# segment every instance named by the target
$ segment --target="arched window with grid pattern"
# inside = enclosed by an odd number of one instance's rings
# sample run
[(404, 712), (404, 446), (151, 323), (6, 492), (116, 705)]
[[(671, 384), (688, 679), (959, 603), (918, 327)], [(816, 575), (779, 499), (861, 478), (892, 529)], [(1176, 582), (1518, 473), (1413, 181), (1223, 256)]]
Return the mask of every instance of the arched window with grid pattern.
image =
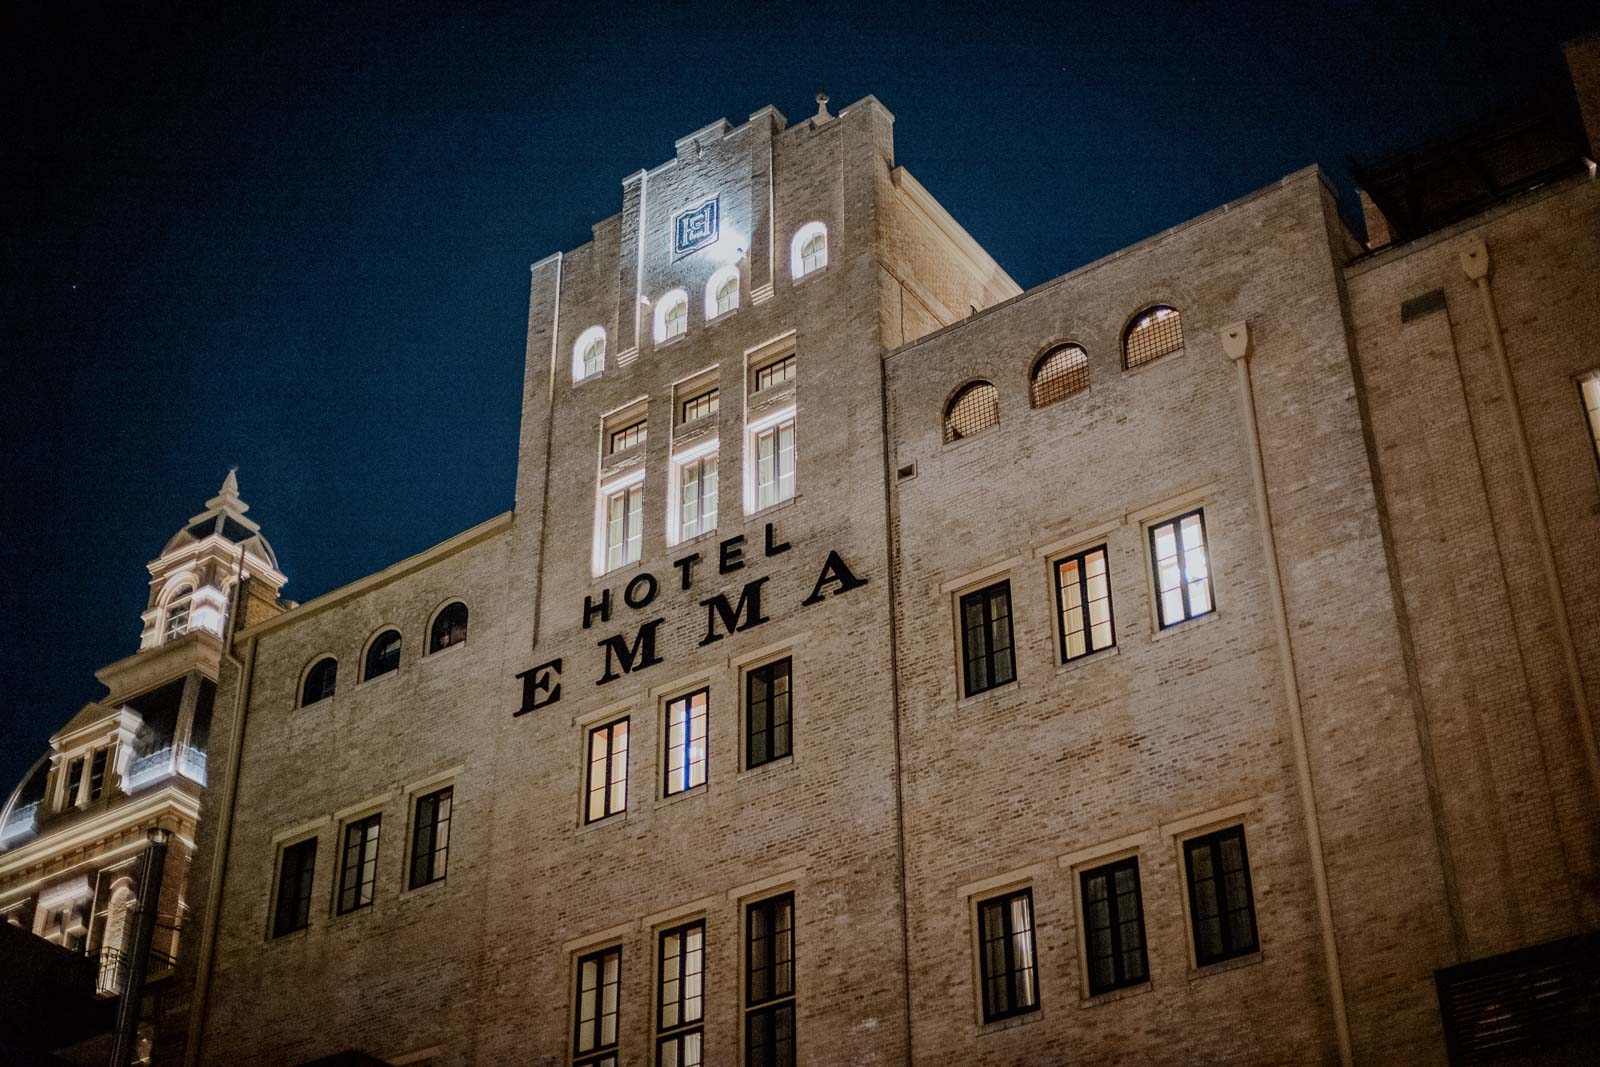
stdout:
[(1123, 360), (1125, 369), (1130, 369), (1153, 362), (1166, 356), (1182, 352), (1184, 344), (1181, 316), (1177, 309), (1167, 305), (1153, 305), (1135, 316), (1125, 331), (1123, 339)]
[(977, 380), (965, 385), (955, 393), (946, 408), (944, 419), (944, 440), (946, 444), (970, 437), (999, 424), (999, 402), (997, 388), (989, 381)]
[(1058, 402), (1089, 388), (1089, 369), (1087, 353), (1081, 346), (1072, 342), (1052, 347), (1035, 362), (1030, 377), (1030, 406), (1036, 409)]

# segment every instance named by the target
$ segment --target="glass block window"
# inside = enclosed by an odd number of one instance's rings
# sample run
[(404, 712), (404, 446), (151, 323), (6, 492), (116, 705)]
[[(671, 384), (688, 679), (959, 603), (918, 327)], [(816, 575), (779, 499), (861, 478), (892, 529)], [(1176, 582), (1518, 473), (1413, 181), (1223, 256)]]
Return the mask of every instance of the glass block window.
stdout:
[(666, 702), (666, 769), (665, 794), (669, 796), (705, 784), (707, 768), (707, 710), (709, 690), (701, 689)]
[(715, 387), (685, 399), (680, 407), (680, 423), (685, 424), (716, 414), (719, 409), (719, 391)]
[(1144, 982), (1148, 977), (1148, 969), (1137, 857), (1128, 857), (1081, 873), (1082, 910), (1089, 993), (1095, 995)]
[(1009, 894), (981, 901), (978, 908), (983, 1014), (986, 1023), (1037, 1010), (1039, 1006), (1031, 898), (1031, 890), (1023, 889)]
[(704, 923), (699, 921), (661, 932), (659, 952), (656, 1067), (699, 1067), (703, 1064), (702, 1025), (704, 1014), (703, 984), (705, 963), (704, 942), (705, 936)]
[(415, 805), (408, 886), (414, 889), (446, 878), (453, 804), (453, 787), (447, 787), (416, 798)]
[(959, 598), (959, 614), (964, 672), (964, 695), (971, 696), (1008, 683), (1015, 678), (1009, 587), (1009, 581), (1002, 581), (964, 595)]
[(1112, 646), (1115, 642), (1107, 563), (1106, 548), (1102, 545), (1056, 561), (1054, 565), (1062, 660), (1066, 662)]
[(611, 431), (608, 440), (608, 454), (615, 454), (644, 443), (647, 437), (647, 421), (641, 418), (620, 428)]
[(958, 391), (947, 406), (944, 421), (944, 440), (946, 444), (970, 437), (982, 431), (998, 425), (1000, 416), (998, 392), (992, 384), (986, 381), (977, 381), (967, 384)]
[(1149, 531), (1158, 613), (1159, 627), (1166, 628), (1214, 610), (1204, 518), (1200, 508), (1172, 519), (1150, 526)]
[(585, 822), (593, 822), (625, 811), (627, 802), (629, 720), (625, 718), (590, 730), (589, 736), (587, 793)]
[(1124, 365), (1126, 369), (1132, 369), (1183, 350), (1184, 343), (1180, 312), (1170, 306), (1155, 305), (1140, 313), (1129, 325), (1124, 335), (1123, 345)]
[(574, 1067), (618, 1067), (618, 1026), (621, 947), (612, 947), (580, 958), (577, 963), (576, 1020)]
[(746, 910), (745, 978), (746, 1005), (745, 1009), (746, 1067), (793, 1067), (795, 1061), (794, 900), (792, 893), (751, 903)]
[(795, 380), (797, 373), (797, 357), (791, 354), (757, 369), (754, 378), (754, 391), (759, 392)]
[(1243, 826), (1233, 826), (1216, 832), (1185, 841), (1184, 850), (1192, 931), (1197, 965), (1203, 966), (1255, 952), (1259, 947)]
[(1033, 408), (1041, 408), (1067, 398), (1089, 388), (1089, 365), (1086, 351), (1075, 343), (1055, 347), (1036, 362), (1030, 381), (1030, 403)]
[(638, 560), (641, 554), (643, 521), (642, 516), (643, 482), (636, 483), (613, 490), (606, 495), (604, 507), (605, 569), (609, 571)]
[(308, 672), (302, 689), (301, 700), (302, 707), (310, 705), (332, 696), (335, 691), (337, 676), (337, 662), (331, 657), (323, 657)]
[(709, 453), (679, 462), (677, 466), (677, 494), (679, 513), (678, 518), (677, 541), (685, 541), (716, 529), (718, 496), (718, 458), (714, 445)]
[(304, 929), (308, 926), (317, 843), (317, 839), (313, 837), (285, 847), (281, 850), (272, 931), (274, 937), (279, 937)]
[(754, 432), (751, 436), (755, 461), (755, 510), (760, 510), (793, 497), (795, 490), (796, 449), (795, 444), (795, 419), (792, 415), (779, 422)]
[(714, 295), (715, 314), (722, 315), (737, 309), (739, 302), (739, 279), (736, 274), (732, 274), (722, 281), (716, 289)]
[(1600, 370), (1588, 372), (1580, 381), (1580, 395), (1587, 418), (1590, 435), (1595, 451), (1597, 460), (1600, 460)]
[(345, 828), (340, 877), (338, 913), (343, 914), (373, 904), (381, 815), (375, 814), (366, 818), (347, 824)]
[(365, 660), (363, 680), (369, 680), (397, 670), (399, 665), (402, 641), (399, 630), (390, 629), (383, 632), (369, 646)]
[(753, 768), (789, 756), (791, 748), (791, 658), (785, 658), (750, 669), (745, 676), (746, 767)]

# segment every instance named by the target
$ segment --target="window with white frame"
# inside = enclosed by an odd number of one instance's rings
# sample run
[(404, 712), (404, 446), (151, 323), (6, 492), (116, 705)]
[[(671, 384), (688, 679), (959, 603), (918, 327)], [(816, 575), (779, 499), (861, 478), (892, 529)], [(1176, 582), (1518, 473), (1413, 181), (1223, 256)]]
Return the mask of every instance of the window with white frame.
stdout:
[(673, 543), (681, 543), (716, 529), (718, 496), (718, 442), (713, 440), (697, 446), (674, 459), (674, 494), (672, 524)]
[(654, 340), (659, 344), (670, 341), (685, 334), (687, 329), (688, 313), (688, 295), (682, 290), (673, 290), (661, 298), (656, 307)]
[(644, 472), (640, 470), (620, 481), (601, 488), (599, 522), (600, 572), (604, 573), (637, 561), (641, 554), (643, 520), (643, 492)]
[(179, 586), (169, 597), (165, 613), (164, 640), (171, 640), (186, 633), (190, 628), (190, 611), (194, 588), (192, 584), (185, 583)]
[(747, 433), (746, 452), (746, 512), (754, 513), (791, 498), (795, 495), (796, 451), (796, 416), (793, 408), (787, 408), (752, 423)]
[(606, 346), (606, 335), (602, 326), (592, 326), (584, 331), (579, 337), (574, 346), (572, 367), (574, 381), (581, 381), (599, 374), (604, 370)]
[(705, 314), (708, 321), (738, 309), (739, 304), (739, 289), (740, 281), (737, 267), (728, 266), (713, 274), (707, 285)]
[(1204, 515), (1201, 508), (1149, 526), (1152, 566), (1159, 626), (1164, 629), (1214, 610)]
[(794, 281), (828, 266), (827, 228), (820, 220), (805, 224), (797, 231), (791, 243), (791, 275)]
[(703, 688), (668, 701), (665, 708), (666, 729), (665, 752), (665, 795), (670, 796), (705, 784), (707, 775), (707, 710), (709, 691)]

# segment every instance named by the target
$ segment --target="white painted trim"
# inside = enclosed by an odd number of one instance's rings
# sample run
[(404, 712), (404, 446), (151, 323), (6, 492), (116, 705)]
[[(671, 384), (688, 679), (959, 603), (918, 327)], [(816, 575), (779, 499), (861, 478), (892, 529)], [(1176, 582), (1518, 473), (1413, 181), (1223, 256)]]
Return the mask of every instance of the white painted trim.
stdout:
[[(654, 327), (653, 332), (654, 343), (659, 346), (685, 337), (688, 333), (688, 310), (689, 302), (687, 292), (681, 288), (675, 288), (662, 295), (655, 303), (653, 318)], [(667, 312), (681, 301), (684, 306), (685, 319), (683, 332), (669, 337), (666, 332)]]
[[(737, 264), (728, 264), (719, 268), (711, 275), (706, 284), (704, 299), (704, 319), (708, 323), (736, 313), (740, 309), (742, 301), (742, 279)], [(735, 302), (733, 307), (724, 312), (718, 311), (717, 296), (718, 289), (731, 277), (735, 282)]]
[[(575, 384), (597, 377), (604, 372), (609, 340), (604, 327), (597, 324), (585, 329), (578, 337), (574, 343), (572, 351), (571, 369), (572, 379)], [(597, 338), (603, 343), (601, 368), (590, 375), (584, 372), (584, 354)]]
[[(817, 274), (826, 270), (831, 260), (831, 241), (827, 225), (818, 219), (800, 225), (791, 239), (790, 256), (790, 275), (792, 283), (797, 283), (812, 274)], [(824, 243), (822, 264), (808, 272), (803, 269), (802, 247), (808, 241), (819, 234), (823, 237)]]
[(102, 813), (59, 833), (47, 833), (0, 853), (0, 879), (54, 854), (67, 852), (171, 810), (174, 815), (194, 821), (200, 818), (199, 799), (175, 784), (130, 798)]

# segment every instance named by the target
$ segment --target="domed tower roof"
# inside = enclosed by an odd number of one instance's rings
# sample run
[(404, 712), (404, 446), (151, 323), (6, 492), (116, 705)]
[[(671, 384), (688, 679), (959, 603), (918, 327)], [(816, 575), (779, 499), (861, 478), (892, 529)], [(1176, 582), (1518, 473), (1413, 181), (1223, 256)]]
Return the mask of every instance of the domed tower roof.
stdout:
[(206, 510), (195, 516), (167, 542), (160, 555), (165, 556), (189, 544), (199, 542), (212, 535), (217, 534), (257, 555), (274, 569), (278, 566), (276, 556), (257, 523), (244, 516), (250, 507), (239, 498), (236, 469), (230, 469), (217, 495), (206, 502)]

